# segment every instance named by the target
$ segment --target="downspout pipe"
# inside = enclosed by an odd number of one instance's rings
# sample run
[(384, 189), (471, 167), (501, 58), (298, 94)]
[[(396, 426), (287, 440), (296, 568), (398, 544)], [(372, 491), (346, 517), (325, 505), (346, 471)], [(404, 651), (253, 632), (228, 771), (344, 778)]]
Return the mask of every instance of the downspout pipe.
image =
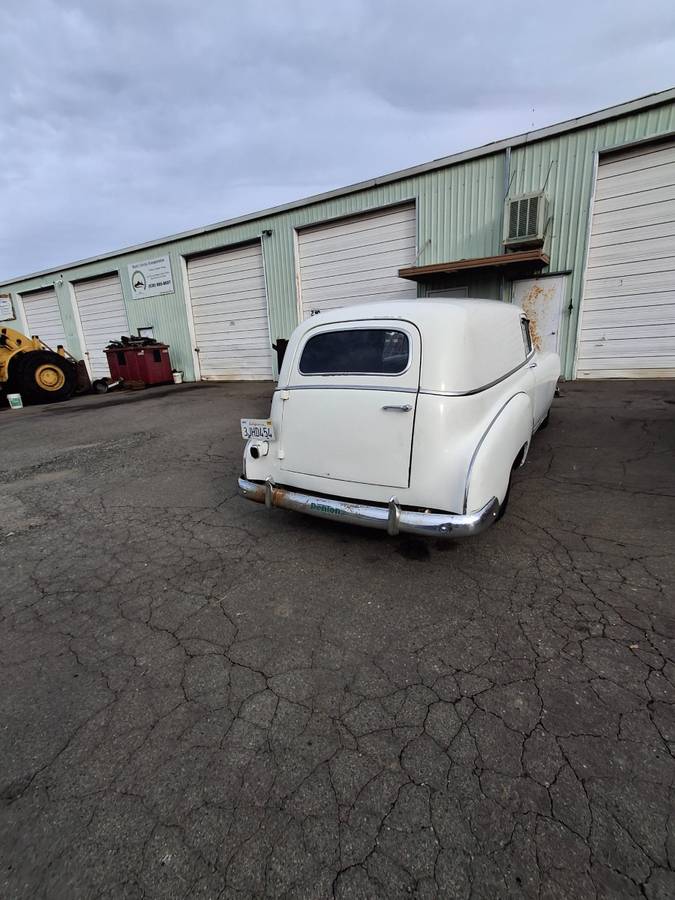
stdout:
[[(511, 175), (511, 147), (507, 146), (504, 151), (503, 180), (503, 195), (501, 209), (499, 239), (501, 244), (502, 237), (504, 232), (504, 223), (506, 199), (509, 195)], [(506, 279), (503, 272), (501, 276), (500, 296), (500, 300), (506, 300), (505, 294), (506, 290)]]

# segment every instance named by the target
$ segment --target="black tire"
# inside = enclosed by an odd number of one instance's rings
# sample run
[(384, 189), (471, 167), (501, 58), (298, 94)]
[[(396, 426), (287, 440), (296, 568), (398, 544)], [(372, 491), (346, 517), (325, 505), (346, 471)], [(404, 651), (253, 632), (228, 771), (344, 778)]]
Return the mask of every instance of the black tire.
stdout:
[(506, 513), (510, 497), (510, 493), (512, 484), (513, 473), (522, 463), (525, 451), (525, 447), (523, 447), (514, 461), (509, 476), (506, 493), (498, 511), (495, 521), (499, 521)]
[(550, 411), (549, 411), (539, 426), (539, 431), (543, 430), (548, 427), (550, 419)]
[(496, 515), (495, 522), (500, 521), (505, 514), (507, 509), (510, 496), (512, 477), (510, 476), (505, 495), (503, 500)]
[(69, 399), (75, 391), (77, 383), (77, 375), (76, 366), (69, 360), (52, 351), (40, 350), (17, 354), (10, 362), (9, 391), (20, 393), (25, 403), (50, 403)]

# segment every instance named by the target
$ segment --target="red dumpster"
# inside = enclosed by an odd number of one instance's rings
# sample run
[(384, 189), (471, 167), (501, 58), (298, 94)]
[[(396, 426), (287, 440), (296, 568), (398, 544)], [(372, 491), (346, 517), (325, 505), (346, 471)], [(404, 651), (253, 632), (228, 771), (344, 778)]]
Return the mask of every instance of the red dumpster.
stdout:
[(141, 381), (148, 385), (171, 383), (173, 379), (168, 345), (160, 344), (155, 344), (144, 347), (135, 347), (131, 346), (118, 348), (105, 349), (112, 380)]

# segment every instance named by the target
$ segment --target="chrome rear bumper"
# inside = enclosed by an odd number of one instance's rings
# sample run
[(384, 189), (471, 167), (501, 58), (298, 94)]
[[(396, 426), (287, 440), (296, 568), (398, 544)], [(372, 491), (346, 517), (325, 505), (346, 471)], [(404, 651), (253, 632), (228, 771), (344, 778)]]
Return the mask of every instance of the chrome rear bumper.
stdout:
[(401, 532), (438, 537), (455, 538), (478, 534), (495, 521), (499, 508), (498, 498), (493, 498), (481, 509), (476, 512), (464, 515), (449, 513), (429, 513), (410, 511), (401, 508), (396, 498), (392, 498), (387, 506), (376, 506), (317, 496), (277, 486), (270, 480), (263, 483), (255, 482), (240, 477), (238, 483), (241, 496), (260, 503), (264, 503), (269, 508), (278, 507), (304, 513), (318, 517), (385, 530), (392, 536)]

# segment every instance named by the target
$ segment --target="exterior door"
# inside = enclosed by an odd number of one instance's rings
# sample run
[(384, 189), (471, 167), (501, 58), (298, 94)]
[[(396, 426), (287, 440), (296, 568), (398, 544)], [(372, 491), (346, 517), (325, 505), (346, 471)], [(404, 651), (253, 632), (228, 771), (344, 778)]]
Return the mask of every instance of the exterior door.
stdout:
[(74, 283), (74, 291), (85, 343), (85, 354), (91, 377), (96, 378), (109, 377), (110, 371), (104, 349), (111, 340), (119, 340), (120, 336), (129, 334), (129, 326), (119, 276), (116, 274), (108, 276)]
[(283, 392), (282, 437), (283, 454), (282, 468), (297, 473), (340, 481), (399, 487), (408, 487), (414, 421), (420, 370), (420, 337), (413, 325), (399, 321), (374, 320), (320, 326), (307, 333), (293, 361), (287, 390)]
[(201, 378), (208, 380), (271, 380), (273, 376), (273, 364), (269, 328), (262, 248), (258, 242), (251, 244), (192, 258), (187, 261), (187, 274)]
[(70, 351), (66, 341), (66, 337), (56, 293), (53, 287), (24, 294), (21, 297), (24, 310), (29, 336), (37, 336), (55, 352), (60, 344)]
[(560, 334), (562, 322), (562, 315), (565, 303), (567, 275), (521, 279), (513, 282), (512, 302), (521, 307), (530, 321), (530, 331), (535, 349), (542, 351), (560, 352)]

